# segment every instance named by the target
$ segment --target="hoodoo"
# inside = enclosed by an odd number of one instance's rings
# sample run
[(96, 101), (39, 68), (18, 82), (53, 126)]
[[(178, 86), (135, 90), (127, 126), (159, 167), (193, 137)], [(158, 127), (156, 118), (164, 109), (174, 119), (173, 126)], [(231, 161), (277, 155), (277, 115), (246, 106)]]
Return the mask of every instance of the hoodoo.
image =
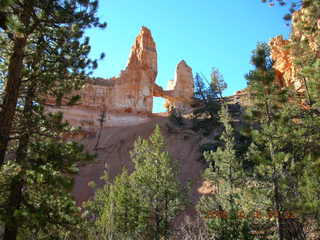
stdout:
[(74, 106), (54, 106), (55, 99), (49, 98), (48, 103), (52, 105), (47, 109), (52, 112), (61, 111), (64, 113), (64, 118), (72, 125), (87, 128), (97, 128), (99, 125), (99, 118), (103, 113), (105, 116), (104, 126), (124, 126), (140, 124), (149, 120), (153, 105), (153, 97), (162, 97), (167, 99), (167, 103), (181, 111), (186, 111), (189, 107), (193, 95), (194, 87), (192, 69), (187, 65), (185, 61), (181, 61), (177, 67), (174, 80), (170, 80), (168, 90), (164, 90), (155, 83), (157, 75), (157, 56), (156, 45), (154, 41), (150, 30), (143, 26), (132, 47), (126, 68), (122, 70), (119, 76), (108, 79), (97, 78), (89, 79), (82, 89), (74, 92), (67, 97), (74, 95), (80, 95), (81, 99), (80, 103)]

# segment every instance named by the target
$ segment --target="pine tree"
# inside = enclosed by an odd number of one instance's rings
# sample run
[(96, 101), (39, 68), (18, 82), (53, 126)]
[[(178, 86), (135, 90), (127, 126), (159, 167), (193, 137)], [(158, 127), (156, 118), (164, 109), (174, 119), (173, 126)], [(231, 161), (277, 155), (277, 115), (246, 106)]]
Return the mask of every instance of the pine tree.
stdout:
[(102, 202), (98, 208), (98, 219), (97, 223), (102, 232), (101, 237), (114, 237), (110, 239), (167, 239), (171, 234), (172, 221), (183, 208), (184, 204), (183, 189), (180, 185), (177, 178), (178, 177), (177, 166), (170, 157), (166, 149), (166, 145), (163, 136), (161, 135), (159, 125), (147, 141), (140, 138), (136, 141), (131, 155), (134, 165), (134, 172), (130, 175), (125, 171), (115, 179), (114, 183), (108, 185), (101, 191), (98, 190), (97, 199), (92, 202)]
[[(279, 239), (289, 239), (293, 236), (297, 239), (306, 239), (302, 223), (303, 211), (299, 211), (302, 206), (298, 207), (299, 198), (304, 194), (299, 190), (299, 186), (304, 180), (302, 174), (304, 169), (308, 169), (308, 165), (312, 163), (310, 156), (315, 159), (319, 156), (317, 144), (319, 135), (314, 130), (318, 128), (319, 120), (317, 116), (310, 110), (303, 109), (299, 104), (299, 100), (287, 89), (281, 89), (274, 80), (273, 76), (272, 64), (266, 64), (271, 62), (269, 58), (268, 45), (258, 45), (253, 55), (253, 62), (256, 68), (247, 75), (249, 86), (249, 90), (253, 99), (253, 105), (250, 109), (251, 120), (253, 120), (251, 134), (253, 142), (248, 153), (249, 158), (256, 162), (256, 179), (270, 189), (270, 195), (267, 195), (272, 204), (269, 208), (273, 207), (277, 214), (277, 226), (279, 235)], [(286, 218), (287, 211), (293, 211), (300, 213), (293, 218)], [(265, 201), (265, 206), (268, 207), (269, 203)]]
[[(289, 128), (285, 133), (288, 137), (288, 142), (290, 143), (291, 157), (294, 164), (290, 165), (292, 174), (288, 178), (290, 185), (285, 189), (290, 195), (286, 198), (287, 200), (286, 204), (291, 208), (296, 210), (298, 216), (302, 219), (301, 222), (305, 222), (306, 228), (312, 221), (314, 224), (312, 235), (317, 234), (320, 236), (319, 202), (319, 195), (320, 173), (317, 171), (320, 157), (319, 142), (320, 134), (318, 130), (320, 126), (320, 116), (311, 109), (303, 110), (299, 109), (294, 119), (293, 127)], [(292, 191), (292, 187), (293, 183), (295, 187), (295, 191)]]
[[(17, 171), (2, 179), (1, 184), (2, 193), (0, 201), (2, 206), (0, 216), (0, 220), (5, 225), (4, 239), (16, 239), (22, 236), (26, 239), (45, 238), (56, 238), (65, 233), (71, 232), (71, 228), (76, 227), (79, 211), (70, 195), (72, 183), (72, 176), (76, 171), (76, 163), (85, 160), (91, 159), (78, 144), (64, 141), (62, 136), (71, 130), (62, 120), (62, 114), (46, 114), (45, 105), (46, 98), (50, 95), (57, 98), (57, 102), (61, 102), (63, 96), (73, 90), (80, 88), (84, 83), (88, 73), (96, 67), (96, 62), (88, 59), (90, 48), (88, 38), (84, 38), (83, 33), (84, 29), (93, 26), (99, 26), (103, 27), (95, 16), (97, 9), (97, 1), (20, 1), (12, 0), (7, 3), (6, 26), (0, 38), (0, 44), (7, 47), (1, 48), (1, 79), (2, 85), (0, 120), (0, 155), (1, 175), (7, 176), (7, 169), (13, 166)], [(72, 97), (68, 103), (73, 103), (79, 97)]]
[(194, 96), (196, 105), (200, 105), (193, 111), (194, 119), (194, 125), (193, 129), (197, 130), (199, 129), (204, 130), (204, 135), (208, 135), (211, 131), (213, 125), (218, 125), (218, 113), (221, 107), (221, 103), (223, 102), (223, 91), (226, 89), (227, 85), (224, 80), (222, 75), (217, 68), (213, 68), (211, 75), (211, 81), (207, 80), (205, 76), (201, 76), (197, 73), (194, 80), (195, 84), (195, 91)]
[[(265, 170), (266, 170), (270, 182), (273, 189), (271, 198), (273, 198), (273, 202), (276, 212), (282, 212), (282, 201), (283, 197), (281, 196), (280, 183), (281, 171), (283, 162), (276, 160), (276, 146), (271, 134), (274, 134), (275, 128), (274, 121), (277, 117), (276, 115), (279, 101), (277, 101), (279, 96), (283, 96), (278, 86), (274, 84), (275, 74), (272, 68), (272, 61), (270, 58), (270, 50), (267, 44), (258, 44), (257, 48), (253, 51), (252, 62), (256, 69), (251, 71), (246, 77), (248, 81), (249, 92), (253, 99), (254, 103), (251, 112), (252, 119), (257, 119), (258, 124), (260, 125), (258, 130), (252, 131), (252, 135), (253, 143), (249, 151), (250, 158), (257, 157), (256, 161), (259, 167), (267, 167), (259, 172), (260, 174)], [(278, 225), (279, 239), (284, 240), (284, 233), (282, 221), (279, 215), (278, 220)]]
[[(11, 0), (9, 1), (4, 1), (6, 12), (6, 28), (1, 35), (0, 39), (2, 59), (0, 65), (2, 81), (4, 84), (0, 102), (1, 106), (0, 111), (0, 166), (3, 165), (7, 149), (12, 133), (12, 125), (15, 120), (16, 109), (19, 104), (20, 98), (24, 95), (26, 87), (36, 82), (36, 89), (41, 89), (42, 97), (47, 97), (47, 95), (52, 95), (60, 98), (70, 90), (81, 87), (85, 78), (86, 68), (96, 67), (96, 63), (87, 58), (90, 50), (88, 43), (89, 39), (83, 39), (84, 29), (97, 26), (104, 27), (95, 15), (97, 10), (98, 2), (89, 0), (56, 1), (45, 1), (35, 0), (25, 1)], [(37, 91), (33, 94), (40, 98), (39, 92)]]
[(213, 68), (212, 71), (211, 75), (211, 79), (210, 86), (213, 91), (218, 93), (219, 98), (222, 100), (223, 98), (223, 92), (227, 87), (227, 85), (225, 81), (224, 80), (223, 76), (217, 68)]
[(139, 194), (143, 200), (143, 205), (144, 213), (147, 213), (150, 223), (146, 228), (146, 231), (150, 238), (155, 239), (167, 238), (170, 234), (172, 220), (176, 217), (179, 211), (183, 209), (183, 190), (178, 181), (178, 167), (169, 155), (166, 149), (165, 139), (161, 134), (159, 125), (155, 127), (154, 133), (150, 136), (149, 141), (138, 139), (135, 144), (134, 150), (130, 153), (135, 166), (135, 170), (133, 174), (134, 184), (135, 188), (139, 189)]
[(200, 100), (204, 106), (203, 109), (198, 110), (201, 113), (206, 112), (212, 116), (216, 114), (219, 110), (220, 105), (219, 104), (223, 99), (223, 91), (227, 88), (227, 84), (224, 80), (223, 76), (217, 68), (212, 68), (211, 77), (211, 81), (207, 80), (205, 76), (201, 76), (197, 73), (195, 77), (195, 91), (194, 95), (196, 99)]
[[(296, 184), (299, 189), (297, 196), (294, 200), (287, 200), (299, 210), (300, 216), (308, 216), (303, 221), (309, 221), (312, 217), (319, 224), (318, 213), (319, 209), (316, 203), (318, 199), (318, 193), (316, 185), (319, 183), (319, 175), (317, 171), (312, 170), (317, 165), (319, 156), (317, 144), (318, 142), (318, 132), (313, 129), (319, 128), (319, 78), (320, 74), (319, 70), (320, 58), (319, 60), (320, 37), (319, 30), (320, 2), (316, 0), (311, 0), (295, 1), (279, 1), (283, 5), (287, 5), (291, 2), (290, 12), (286, 20), (291, 21), (293, 27), (289, 45), (287, 46), (293, 60), (293, 66), (297, 73), (298, 80), (302, 83), (303, 89), (303, 93), (302, 100), (308, 104), (308, 108), (303, 110), (300, 108), (290, 110), (297, 112), (291, 115), (295, 123), (291, 129), (287, 133), (291, 139), (290, 143), (291, 152), (294, 151), (294, 156), (295, 162), (299, 162), (295, 171), (299, 179)], [(298, 10), (294, 15), (292, 19), (292, 14)]]
[(209, 162), (210, 166), (205, 172), (205, 177), (216, 186), (217, 190), (213, 196), (202, 197), (198, 205), (198, 210), (208, 218), (207, 223), (209, 229), (216, 238), (214, 239), (253, 239), (253, 235), (250, 235), (249, 221), (242, 216), (239, 215), (244, 212), (243, 197), (244, 197), (242, 188), (245, 184), (246, 180), (241, 161), (236, 156), (236, 151), (233, 126), (231, 125), (232, 119), (228, 111), (227, 106), (223, 106), (220, 113), (220, 119), (224, 126), (224, 130), (220, 139), (223, 143), (223, 148), (219, 147), (216, 152), (205, 152), (205, 159)]
[[(309, 156), (310, 157), (305, 158), (306, 166), (302, 171), (302, 176), (298, 186), (300, 194), (299, 199), (293, 204), (300, 209), (300, 214), (303, 214), (305, 217), (305, 221), (309, 223), (313, 223), (312, 230), (311, 230), (313, 234), (317, 233), (317, 236), (320, 236), (320, 194), (319, 188), (320, 178), (320, 174), (319, 169), (320, 165), (320, 158), (315, 159)], [(314, 221), (310, 221), (311, 218)]]
[(117, 176), (113, 184), (110, 185), (108, 191), (104, 194), (105, 198), (103, 204), (102, 213), (100, 218), (98, 224), (104, 236), (113, 239), (138, 239), (142, 236), (143, 226), (140, 225), (141, 222), (147, 222), (147, 219), (141, 218), (143, 210), (140, 205), (138, 192), (133, 188), (134, 186), (132, 183), (132, 178), (125, 169), (121, 175)]

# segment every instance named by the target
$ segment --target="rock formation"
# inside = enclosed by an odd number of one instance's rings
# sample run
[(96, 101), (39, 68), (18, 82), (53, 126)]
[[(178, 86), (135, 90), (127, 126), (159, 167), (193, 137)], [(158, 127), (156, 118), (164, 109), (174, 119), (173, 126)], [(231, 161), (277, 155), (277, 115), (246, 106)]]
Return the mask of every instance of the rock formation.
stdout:
[(173, 97), (170, 101), (170, 97), (167, 101), (167, 104), (169, 104), (178, 109), (179, 109), (184, 112), (188, 110), (188, 106), (190, 108), (186, 103), (191, 100), (194, 94), (194, 84), (192, 70), (186, 63), (185, 61), (181, 61), (177, 66), (177, 67), (174, 80), (170, 80), (168, 84), (168, 90), (172, 90), (172, 97)]
[(152, 113), (153, 101), (153, 96), (166, 98), (169, 104), (183, 111), (187, 108), (193, 95), (193, 81), (192, 70), (183, 60), (178, 64), (174, 81), (170, 82), (169, 86), (169, 90), (165, 91), (159, 86), (155, 84), (157, 73), (157, 56), (156, 45), (149, 29), (143, 26), (132, 48), (126, 68), (122, 71), (119, 76), (108, 79), (95, 78), (88, 81), (82, 89), (78, 91), (74, 91), (71, 95), (81, 95), (81, 102), (75, 106), (54, 106), (54, 99), (50, 97), (48, 103), (52, 105), (48, 110), (53, 112), (60, 111), (64, 112), (64, 118), (71, 124), (75, 126), (81, 126), (85, 128), (97, 128), (100, 124), (101, 115), (105, 114), (103, 126), (122, 126), (139, 124), (149, 120), (148, 116)]
[[(276, 71), (276, 76), (277, 80), (281, 86), (292, 86), (296, 91), (300, 92), (304, 92), (304, 84), (301, 78), (298, 73), (302, 70), (294, 63), (294, 57), (289, 48), (287, 47), (292, 43), (292, 39), (299, 41), (303, 41), (307, 38), (310, 49), (316, 54), (316, 56), (320, 57), (320, 45), (317, 39), (318, 30), (312, 34), (308, 33), (299, 31), (298, 25), (305, 23), (309, 23), (310, 19), (309, 18), (310, 13), (308, 13), (308, 8), (303, 8), (293, 14), (292, 23), (292, 32), (291, 37), (287, 40), (284, 39), (283, 36), (277, 36), (270, 41), (269, 43), (271, 50), (271, 55), (274, 62), (274, 68)], [(318, 19), (316, 28), (320, 31), (320, 19)]]
[(194, 92), (194, 83), (192, 69), (188, 66), (184, 60), (183, 60), (177, 65), (175, 75), (173, 80), (169, 80), (167, 89), (165, 92), (160, 86), (155, 86), (154, 91), (154, 96), (166, 98), (167, 99), (166, 104), (167, 108), (173, 107), (180, 111), (181, 113), (185, 113), (189, 111), (191, 107), (190, 106)]
[(276, 79), (278, 83), (282, 86), (293, 86), (296, 90), (300, 90), (302, 88), (302, 84), (301, 83), (298, 79), (296, 75), (296, 70), (293, 68), (295, 68), (293, 64), (293, 59), (290, 52), (288, 48), (287, 48), (290, 43), (290, 40), (286, 40), (281, 36), (275, 36), (269, 43), (271, 50), (271, 54), (272, 58), (274, 61), (274, 68), (276, 72)]

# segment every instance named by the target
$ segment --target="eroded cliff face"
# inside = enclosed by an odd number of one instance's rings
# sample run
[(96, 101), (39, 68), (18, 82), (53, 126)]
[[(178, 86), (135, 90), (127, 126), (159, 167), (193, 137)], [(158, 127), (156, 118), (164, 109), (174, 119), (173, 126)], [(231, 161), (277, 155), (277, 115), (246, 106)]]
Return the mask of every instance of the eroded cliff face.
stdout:
[(292, 43), (293, 39), (296, 41), (303, 41), (307, 39), (309, 47), (318, 58), (320, 57), (320, 44), (317, 40), (318, 29), (320, 31), (320, 19), (318, 19), (317, 24), (314, 26), (317, 30), (312, 34), (308, 34), (299, 30), (299, 25), (306, 24), (310, 21), (309, 17), (308, 9), (303, 8), (299, 11), (295, 12), (292, 19), (292, 32), (291, 37), (287, 40), (282, 37), (284, 36), (277, 36), (272, 39), (269, 43), (271, 50), (271, 55), (274, 62), (274, 68), (276, 71), (276, 79), (281, 86), (286, 87), (292, 86), (297, 92), (301, 92), (305, 91), (305, 89), (303, 81), (299, 75), (301, 68), (296, 64), (294, 64), (294, 55), (292, 51), (289, 47)]
[(297, 72), (294, 65), (293, 64), (293, 58), (288, 47), (290, 43), (290, 40), (286, 40), (281, 36), (275, 36), (269, 43), (271, 50), (271, 54), (272, 58), (274, 61), (274, 68), (276, 72), (276, 81), (283, 87), (293, 86), (298, 91), (302, 89), (302, 84), (298, 78), (297, 76)]
[(50, 98), (48, 102), (53, 105), (47, 111), (62, 111), (66, 120), (72, 125), (87, 128), (95, 128), (100, 127), (100, 123), (99, 119), (105, 114), (103, 126), (124, 126), (140, 124), (149, 120), (149, 117), (152, 113), (153, 101), (153, 97), (161, 97), (166, 98), (169, 103), (180, 110), (185, 110), (191, 101), (193, 94), (193, 81), (192, 70), (183, 60), (178, 64), (175, 79), (168, 90), (164, 90), (155, 83), (157, 75), (157, 56), (156, 45), (154, 41), (150, 30), (143, 26), (132, 47), (127, 65), (118, 77), (114, 77), (110, 79), (104, 79), (98, 78), (94, 79), (90, 79), (80, 91), (75, 91), (70, 95), (81, 95), (81, 101), (78, 105), (58, 107), (54, 106), (54, 99)]

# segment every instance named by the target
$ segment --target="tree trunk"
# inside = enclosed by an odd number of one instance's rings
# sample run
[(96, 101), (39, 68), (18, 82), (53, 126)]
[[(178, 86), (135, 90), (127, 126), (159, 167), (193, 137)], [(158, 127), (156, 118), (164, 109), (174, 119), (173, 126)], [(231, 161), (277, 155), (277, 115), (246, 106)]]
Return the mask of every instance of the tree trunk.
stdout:
[(104, 105), (102, 111), (101, 109), (100, 118), (98, 120), (100, 124), (100, 126), (98, 135), (96, 144), (94, 148), (95, 151), (97, 151), (99, 146), (101, 136), (104, 125), (105, 120), (106, 116), (106, 108)]
[(159, 214), (158, 207), (156, 207), (155, 212), (155, 218), (156, 230), (154, 234), (155, 234), (154, 236), (154, 240), (160, 240), (160, 218)]
[(278, 228), (279, 240), (284, 240), (284, 231), (283, 226), (284, 228), (283, 220), (281, 214), (282, 211), (280, 201), (281, 203), (281, 199), (279, 189), (278, 180), (274, 178), (274, 195), (275, 207), (278, 214), (277, 220)]
[(310, 107), (312, 106), (313, 102), (311, 98), (311, 97), (307, 83), (306, 78), (305, 77), (301, 78), (303, 79), (304, 84), (308, 100), (308, 103)]
[[(15, 211), (19, 209), (23, 198), (22, 193), (23, 183), (24, 185), (22, 173), (20, 173), (13, 179), (10, 185), (10, 192), (8, 201), (7, 214), (7, 220), (4, 227), (5, 229), (3, 240), (16, 240), (18, 232), (19, 224), (17, 219), (15, 216)], [(30, 139), (30, 133), (28, 130), (32, 123), (31, 114), (32, 116), (32, 99), (33, 93), (30, 88), (27, 96), (23, 112), (24, 121), (23, 126), (24, 124), (26, 130), (20, 138), (18, 148), (16, 154), (16, 162), (23, 166), (25, 163), (27, 156), (27, 151)]]
[(9, 205), (7, 209), (7, 214), (8, 214), (6, 222), (4, 227), (5, 229), (4, 233), (3, 240), (15, 240), (17, 239), (18, 229), (19, 224), (18, 224), (17, 220), (14, 216), (15, 211), (18, 210), (21, 204), (22, 198), (22, 188), (23, 184), (18, 175), (12, 182), (10, 188)]
[(21, 74), (23, 67), (23, 63), (25, 47), (27, 42), (25, 37), (15, 37), (14, 44), (13, 53), (11, 57), (9, 62), (8, 73), (8, 78), (6, 84), (4, 93), (5, 93), (3, 100), (2, 109), (0, 112), (0, 166), (2, 166), (4, 162), (7, 149), (9, 141), (10, 133), (16, 110), (17, 100), (18, 102), (19, 91), (21, 83)]
[(306, 235), (305, 233), (303, 224), (300, 222), (298, 218), (294, 218), (296, 219), (284, 219), (285, 231), (284, 235), (286, 240), (307, 240)]

